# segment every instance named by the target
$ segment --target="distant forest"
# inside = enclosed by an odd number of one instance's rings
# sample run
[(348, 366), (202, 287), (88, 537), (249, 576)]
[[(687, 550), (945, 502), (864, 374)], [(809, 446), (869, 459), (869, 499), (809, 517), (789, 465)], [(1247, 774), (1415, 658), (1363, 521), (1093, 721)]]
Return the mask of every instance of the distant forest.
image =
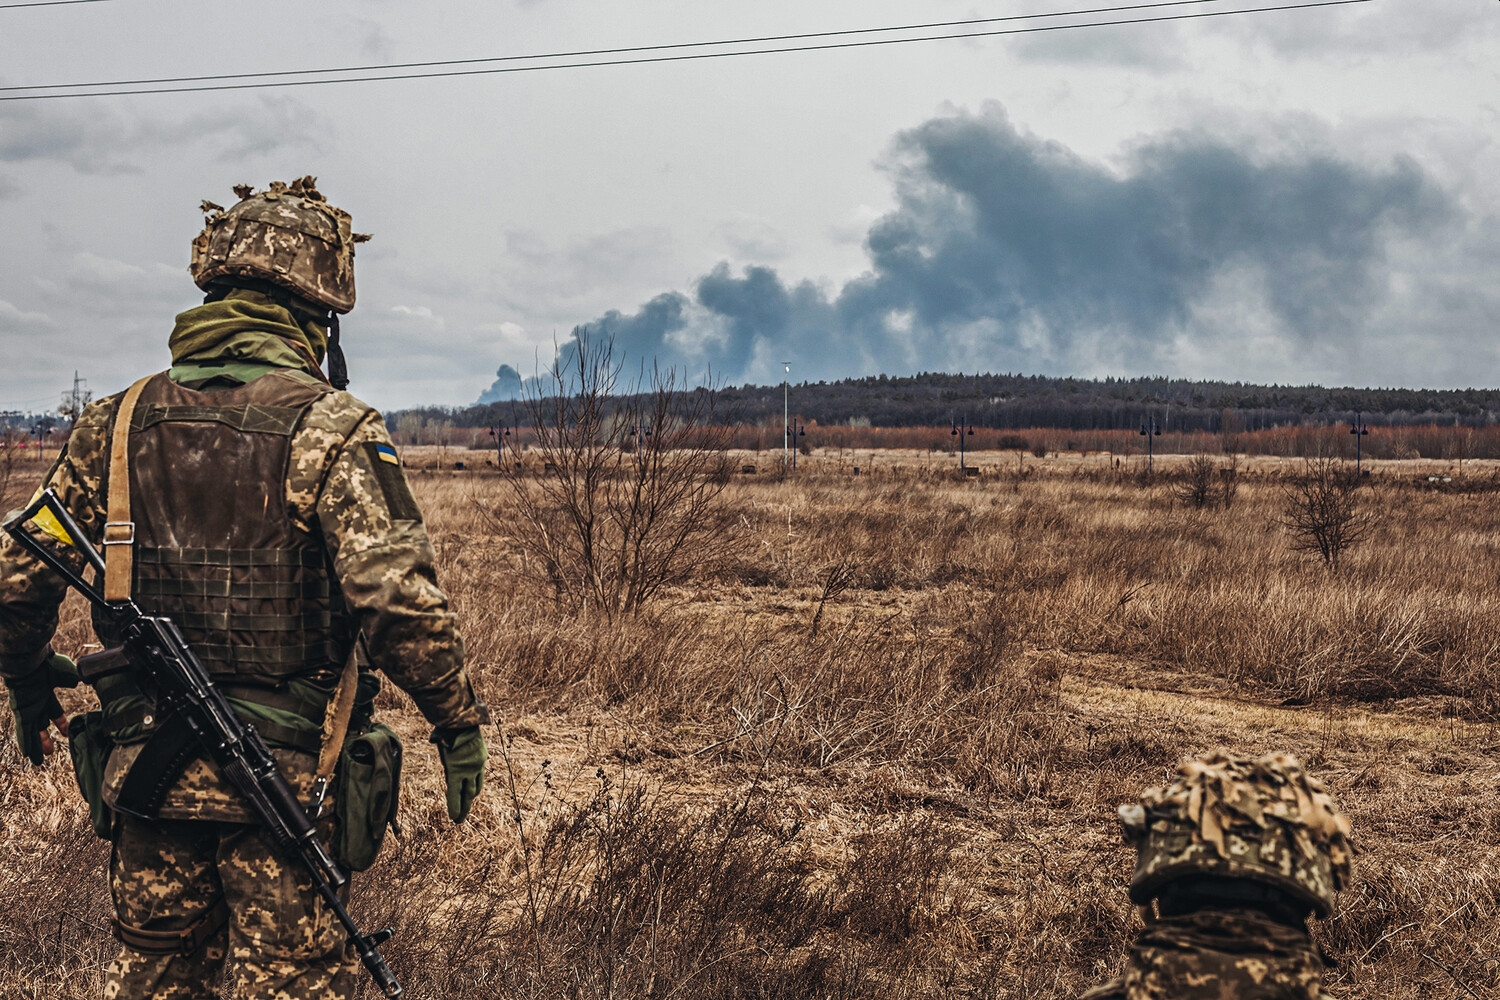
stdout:
[[(1162, 432), (1231, 434), (1286, 427), (1350, 422), (1358, 414), (1372, 427), (1464, 426), (1479, 427), (1495, 424), (1500, 416), (1500, 390), (1357, 389), (1249, 384), (1157, 378), (1095, 380), (1021, 375), (921, 373), (910, 377), (878, 376), (832, 382), (796, 383), (787, 387), (791, 416), (808, 425), (894, 428), (943, 426), (962, 421), (983, 429), (1101, 431), (1134, 430), (1153, 418)], [(500, 402), (461, 408), (426, 408), (387, 414), (392, 426), (444, 422), (455, 428), (478, 428), (515, 423), (520, 403)], [(780, 424), (784, 389), (780, 385), (727, 387), (719, 390), (720, 420), (738, 424)]]

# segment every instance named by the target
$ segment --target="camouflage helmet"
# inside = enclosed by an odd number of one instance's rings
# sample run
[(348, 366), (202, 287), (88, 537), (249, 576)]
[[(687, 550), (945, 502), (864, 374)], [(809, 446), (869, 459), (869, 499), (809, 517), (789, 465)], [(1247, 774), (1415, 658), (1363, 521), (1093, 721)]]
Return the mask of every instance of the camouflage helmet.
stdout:
[(1206, 874), (1248, 879), (1269, 884), (1308, 904), (1320, 918), (1332, 912), (1334, 894), (1349, 883), (1352, 853), (1351, 826), (1318, 779), (1307, 775), (1296, 758), (1288, 754), (1270, 754), (1254, 759), (1220, 753), (1182, 761), (1172, 785), (1147, 789), (1139, 803), (1120, 806), (1119, 813), (1127, 841), (1138, 849), (1137, 864), (1129, 891), (1133, 903), (1147, 905), (1166, 883), (1185, 875)]
[(189, 270), (197, 286), (206, 290), (218, 279), (246, 278), (267, 281), (336, 313), (348, 313), (356, 303), (353, 266), (354, 244), (368, 240), (370, 236), (352, 233), (350, 214), (329, 204), (316, 187), (316, 177), (306, 176), (289, 183), (274, 180), (265, 191), (256, 192), (250, 185), (237, 185), (233, 190), (239, 201), (228, 209), (204, 200), (205, 228), (192, 242), (192, 258)]

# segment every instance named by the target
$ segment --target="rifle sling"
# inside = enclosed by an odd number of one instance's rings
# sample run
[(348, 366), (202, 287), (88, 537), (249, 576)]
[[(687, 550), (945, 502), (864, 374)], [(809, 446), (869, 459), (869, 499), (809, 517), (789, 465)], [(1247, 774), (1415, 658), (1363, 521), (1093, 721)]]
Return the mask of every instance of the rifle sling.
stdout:
[[(144, 819), (154, 819), (159, 813), (170, 790), (192, 760), (202, 755), (201, 747), (193, 730), (174, 716), (162, 721), (131, 765), (118, 793), (115, 809)], [(310, 754), (318, 754), (323, 745), (320, 736), (267, 720), (257, 720), (251, 725), (269, 745), (286, 747)]]
[(146, 819), (156, 819), (170, 789), (200, 749), (198, 737), (192, 728), (173, 715), (161, 720), (156, 732), (148, 739), (129, 769), (117, 795), (115, 807), (120, 812)]

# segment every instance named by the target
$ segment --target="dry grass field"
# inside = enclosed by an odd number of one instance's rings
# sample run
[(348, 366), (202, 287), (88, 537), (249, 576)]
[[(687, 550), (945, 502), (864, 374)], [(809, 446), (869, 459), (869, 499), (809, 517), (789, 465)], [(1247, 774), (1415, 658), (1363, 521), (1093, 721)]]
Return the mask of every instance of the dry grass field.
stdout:
[[(402, 695), (387, 690), (380, 705), (410, 747), (401, 831), (354, 890), (359, 918), (398, 930), (386, 951), (412, 997), (1070, 998), (1117, 967), (1138, 919), (1124, 896), (1132, 859), (1117, 835), (1114, 808), (1167, 777), (1179, 757), (1219, 748), (1248, 753), (1290, 749), (1327, 782), (1354, 819), (1357, 880), (1316, 935), (1332, 961), (1328, 990), (1340, 999), (1500, 996), (1500, 517), (1493, 464), (1472, 461), (1449, 483), (1446, 463), (1380, 462), (1357, 494), (1368, 532), (1335, 571), (1292, 547), (1280, 513), (1294, 461), (1240, 460), (1233, 505), (1196, 509), (1176, 499), (1173, 458), (1146, 481), (1135, 458), (979, 454), (980, 477), (958, 477), (952, 457), (913, 452), (818, 452), (780, 479), (769, 454), (743, 456), (759, 473), (735, 476), (725, 495), (736, 517), (728, 555), (673, 587), (642, 614), (611, 619), (557, 607), (512, 532), (513, 494), (470, 453), (412, 449), (407, 455), (482, 696), (497, 710), (486, 790), (468, 824), (448, 823), (424, 724)], [(97, 997), (106, 954), (105, 845), (92, 837), (66, 761), (25, 768), (8, 734), (0, 742), (0, 997)], [(58, 645), (76, 653), (88, 636), (72, 603)]]

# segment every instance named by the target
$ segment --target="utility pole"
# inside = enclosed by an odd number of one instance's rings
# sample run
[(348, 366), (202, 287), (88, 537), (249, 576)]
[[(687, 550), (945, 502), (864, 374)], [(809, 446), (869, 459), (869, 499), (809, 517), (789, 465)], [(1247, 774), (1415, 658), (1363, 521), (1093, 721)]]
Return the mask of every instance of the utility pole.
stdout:
[(1356, 436), (1356, 476), (1362, 475), (1361, 467), (1362, 463), (1362, 437), (1368, 435), (1369, 431), (1358, 410), (1350, 430), (1351, 435)]
[(789, 389), (790, 361), (783, 361), (785, 371), (784, 380), (784, 442), (783, 469), (784, 473), (789, 467), (790, 447)]
[(1148, 445), (1148, 474), (1152, 474), (1154, 470), (1154, 450), (1153, 437), (1161, 435), (1161, 428), (1153, 415), (1141, 426), (1139, 434), (1147, 437)]
[(70, 428), (77, 420), (82, 410), (91, 400), (91, 393), (86, 387), (86, 382), (75, 369), (71, 391), (62, 394), (62, 401), (58, 411), (68, 418)]

